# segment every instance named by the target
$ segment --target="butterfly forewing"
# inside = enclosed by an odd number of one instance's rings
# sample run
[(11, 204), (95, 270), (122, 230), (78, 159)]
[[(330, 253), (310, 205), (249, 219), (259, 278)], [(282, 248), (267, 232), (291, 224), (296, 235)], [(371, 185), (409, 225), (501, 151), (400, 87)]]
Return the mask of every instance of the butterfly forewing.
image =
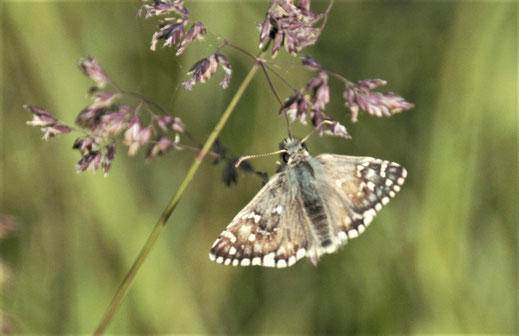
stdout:
[(257, 265), (271, 267), (285, 267), (293, 265), (296, 261), (304, 257), (308, 242), (304, 216), (302, 212), (297, 210), (302, 208), (296, 196), (297, 190), (287, 183), (285, 172), (280, 172), (272, 177), (269, 181), (247, 205), (236, 216), (215, 242), (210, 253), (210, 258), (214, 261), (228, 265), (241, 266)]
[(336, 234), (339, 241), (344, 242), (348, 239), (354, 238), (361, 234), (372, 221), (376, 215), (395, 195), (400, 189), (407, 174), (406, 170), (397, 163), (366, 157), (358, 157), (329, 154), (321, 154), (315, 158), (322, 166), (321, 174), (316, 177), (325, 197), (325, 203), (328, 204), (333, 230)]

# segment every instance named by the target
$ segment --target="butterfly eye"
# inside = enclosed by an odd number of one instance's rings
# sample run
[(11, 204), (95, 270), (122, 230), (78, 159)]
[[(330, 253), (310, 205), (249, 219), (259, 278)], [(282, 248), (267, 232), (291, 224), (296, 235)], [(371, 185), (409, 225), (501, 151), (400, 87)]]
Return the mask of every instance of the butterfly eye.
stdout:
[(302, 148), (305, 150), (307, 150), (307, 146), (306, 143), (302, 142), (304, 143), (301, 143)]
[(289, 154), (287, 153), (283, 153), (282, 157), (284, 162), (287, 163), (288, 163), (289, 158)]

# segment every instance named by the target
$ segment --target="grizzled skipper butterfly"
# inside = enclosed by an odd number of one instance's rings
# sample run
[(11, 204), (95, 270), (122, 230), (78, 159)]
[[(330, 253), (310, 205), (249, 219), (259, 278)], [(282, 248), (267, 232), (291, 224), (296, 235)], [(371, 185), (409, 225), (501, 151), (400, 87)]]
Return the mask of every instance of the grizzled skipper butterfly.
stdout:
[(240, 266), (253, 265), (282, 268), (290, 266), (307, 255), (315, 265), (323, 254), (334, 252), (349, 239), (358, 237), (370, 224), (376, 215), (400, 190), (407, 174), (406, 170), (397, 163), (366, 157), (360, 157), (330, 154), (323, 154), (313, 157), (309, 154), (304, 141), (289, 137), (282, 142), (280, 150), (284, 163), (280, 169), (257, 194), (235, 217), (214, 243), (209, 255), (211, 260), (227, 265)]

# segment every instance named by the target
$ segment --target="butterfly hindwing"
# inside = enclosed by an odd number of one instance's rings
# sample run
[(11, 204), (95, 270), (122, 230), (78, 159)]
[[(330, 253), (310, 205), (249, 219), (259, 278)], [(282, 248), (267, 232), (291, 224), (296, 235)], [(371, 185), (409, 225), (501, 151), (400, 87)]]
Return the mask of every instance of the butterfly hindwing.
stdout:
[(308, 245), (307, 233), (304, 225), (296, 225), (300, 223), (304, 223), (305, 219), (301, 206), (295, 196), (297, 191), (288, 184), (284, 172), (280, 172), (272, 177), (269, 181), (258, 193), (235, 217), (214, 243), (210, 253), (210, 258), (214, 261), (228, 265), (241, 266), (257, 265), (271, 267), (285, 267), (293, 265), (296, 261), (305, 256), (305, 250)]

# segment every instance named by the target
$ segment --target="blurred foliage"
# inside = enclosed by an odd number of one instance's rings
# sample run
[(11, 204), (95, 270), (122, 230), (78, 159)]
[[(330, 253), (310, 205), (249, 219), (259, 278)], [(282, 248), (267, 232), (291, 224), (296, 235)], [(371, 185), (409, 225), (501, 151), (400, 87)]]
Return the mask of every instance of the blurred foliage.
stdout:
[[(340, 83), (333, 84), (329, 113), (347, 126), (353, 140), (314, 136), (309, 142), (310, 151), (372, 156), (399, 162), (410, 172), (402, 191), (377, 217), (368, 231), (335, 255), (325, 256), (316, 269), (306, 259), (287, 270), (224, 267), (208, 260), (209, 248), (222, 229), (259, 189), (261, 180), (251, 175), (241, 178), (239, 185), (227, 189), (220, 180), (221, 170), (206, 162), (187, 191), (110, 328), (112, 333), (366, 333), (517, 333), (517, 77), (517, 2), (349, 2), (337, 1), (320, 42), (305, 51), (329, 68), (354, 81), (371, 77), (387, 79), (390, 89), (416, 104), (415, 109), (385, 120), (364, 115), (352, 126), (342, 102)], [(24, 124), (32, 117), (21, 107), (24, 103), (42, 106), (69, 123), (89, 101), (84, 93), (91, 83), (76, 68), (77, 59), (91, 54), (123, 88), (143, 93), (181, 117), (191, 133), (203, 142), (252, 62), (233, 50), (224, 50), (234, 69), (230, 89), (222, 91), (217, 77), (187, 93), (179, 86), (191, 64), (213, 52), (218, 42), (196, 43), (178, 58), (170, 48), (149, 52), (149, 44), (156, 22), (135, 17), (138, 2), (9, 2), (2, 4), (1, 194), (0, 212), (16, 216), (18, 233), (0, 243), (1, 260), (13, 270), (14, 284), (2, 294), (2, 305), (15, 333), (92, 333), (129, 267), (195, 154), (180, 151), (148, 164), (119, 151), (110, 175), (75, 174), (74, 165), (79, 158), (71, 149), (73, 134), (43, 143), (39, 131)], [(258, 75), (221, 135), (222, 142), (236, 155), (274, 151), (286, 133), (284, 120), (277, 115), (278, 105), (263, 76)], [(256, 51), (258, 38), (256, 23), (262, 21), (268, 2), (186, 1), (194, 18), (247, 50)], [(312, 73), (275, 66), (290, 81), (302, 87)], [(258, 170), (275, 171), (274, 157), (253, 160)], [(292, 132), (303, 137), (309, 129), (298, 125)], [(284, 97), (290, 92), (274, 79)], [(313, 4), (324, 10), (326, 1)], [(281, 52), (279, 59), (292, 60)]]

